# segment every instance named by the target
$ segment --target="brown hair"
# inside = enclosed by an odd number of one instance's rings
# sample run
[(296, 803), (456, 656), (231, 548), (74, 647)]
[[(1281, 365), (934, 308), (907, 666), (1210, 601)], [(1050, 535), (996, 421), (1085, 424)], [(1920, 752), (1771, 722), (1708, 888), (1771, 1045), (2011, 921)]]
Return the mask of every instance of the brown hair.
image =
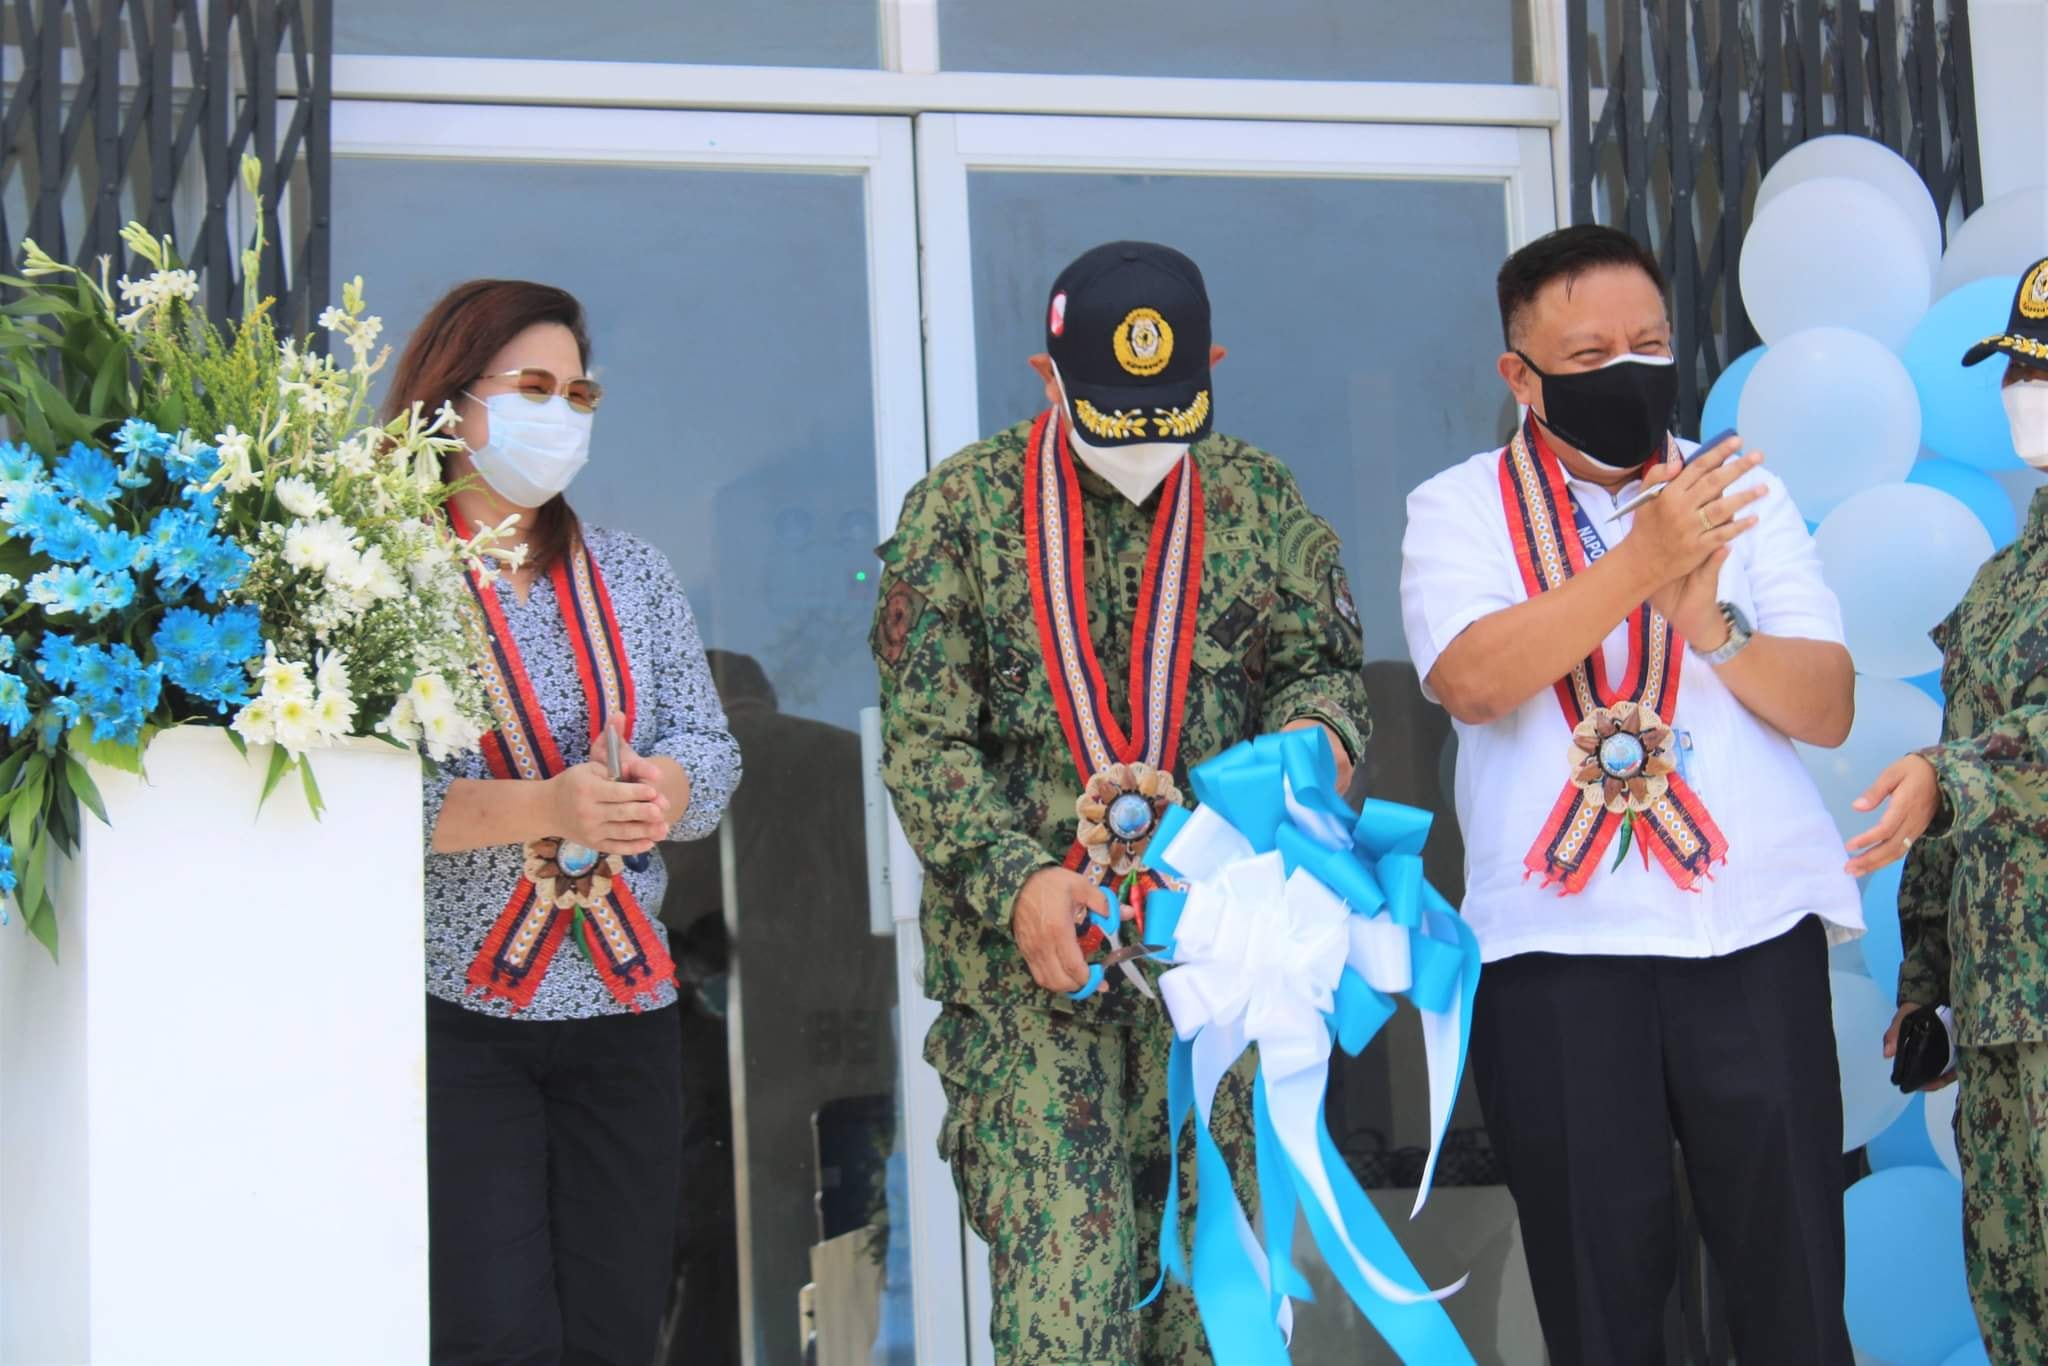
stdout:
[[(588, 372), (591, 349), (583, 309), (575, 297), (556, 287), (525, 281), (484, 279), (456, 285), (429, 310), (409, 340), (396, 368), (386, 406), (387, 421), (419, 402), (428, 415), (460, 398), (462, 390), (479, 378), (494, 355), (527, 328), (548, 322), (565, 326), (576, 340), (583, 369)], [(565, 498), (559, 494), (534, 512), (528, 531), (528, 566), (544, 572), (566, 553), (579, 525)]]

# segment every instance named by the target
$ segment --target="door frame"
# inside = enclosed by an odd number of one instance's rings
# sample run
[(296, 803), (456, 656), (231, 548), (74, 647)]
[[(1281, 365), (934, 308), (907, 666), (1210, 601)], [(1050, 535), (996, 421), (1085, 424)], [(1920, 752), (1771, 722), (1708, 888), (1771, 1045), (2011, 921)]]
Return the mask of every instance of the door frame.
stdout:
[[(1545, 127), (1383, 123), (1312, 123), (1211, 119), (928, 113), (916, 119), (919, 224), (922, 249), (928, 444), (935, 461), (981, 438), (972, 270), (968, 179), (974, 172), (1130, 174), (1461, 181), (1498, 184), (1510, 248), (1555, 229), (1558, 212), (1552, 129)], [(987, 1248), (962, 1226), (969, 1357), (974, 1366), (992, 1366), (994, 1357), (987, 1330), (991, 1300)], [(910, 1151), (912, 1190), (953, 1189), (935, 1149), (919, 1147)], [(918, 1284), (918, 1299), (954, 1292)]]
[[(892, 116), (409, 102), (343, 99), (333, 104), (333, 154), (342, 158), (632, 165), (659, 168), (856, 174), (864, 184), (878, 543), (891, 533), (904, 496), (926, 470), (920, 300), (911, 120)], [(910, 1200), (912, 1272), (919, 1366), (952, 1366), (960, 1360), (965, 1331), (959, 1215), (948, 1185), (935, 1209), (929, 1192), (913, 1185)], [(935, 1143), (939, 1116), (916, 1081), (923, 1031), (935, 1009), (916, 994), (916, 877), (892, 888), (870, 870), (870, 896), (889, 896), (889, 906), (873, 908), (877, 925), (890, 927), (898, 941), (898, 1063), (905, 1104), (904, 1144)], [(748, 1180), (744, 1044), (746, 1013), (744, 967), (734, 963), (728, 990), (736, 1200), (746, 1208)], [(737, 1229), (743, 1351), (753, 1366), (756, 1326), (794, 1320), (795, 1307), (755, 1305), (749, 1227), (743, 1218)], [(891, 814), (892, 866), (915, 869), (915, 861)]]

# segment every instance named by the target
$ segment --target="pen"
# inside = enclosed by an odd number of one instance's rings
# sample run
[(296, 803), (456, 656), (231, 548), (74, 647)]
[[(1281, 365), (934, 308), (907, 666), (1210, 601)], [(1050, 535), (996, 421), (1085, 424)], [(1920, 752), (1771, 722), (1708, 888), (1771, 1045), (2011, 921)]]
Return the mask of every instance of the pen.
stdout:
[[(1670, 481), (1665, 481), (1641, 493), (1613, 511), (1606, 520), (1611, 522), (1637, 509), (1661, 493)], [(1722, 431), (1709, 440), (1701, 442), (1692, 455), (1687, 458), (1687, 463), (1738, 434), (1733, 428)]]
[[(614, 782), (621, 781), (622, 769), (621, 739), (617, 728), (607, 725), (605, 732), (607, 763), (610, 779)], [(651, 860), (647, 853), (624, 856), (626, 868), (634, 872), (645, 871)]]

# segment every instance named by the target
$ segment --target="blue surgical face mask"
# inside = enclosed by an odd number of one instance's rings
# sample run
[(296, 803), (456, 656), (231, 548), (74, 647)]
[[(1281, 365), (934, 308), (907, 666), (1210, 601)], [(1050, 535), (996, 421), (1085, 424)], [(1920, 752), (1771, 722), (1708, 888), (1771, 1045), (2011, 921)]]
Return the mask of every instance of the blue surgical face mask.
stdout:
[(587, 462), (594, 414), (577, 411), (559, 394), (538, 403), (515, 392), (484, 397), (466, 395), (483, 404), (490, 424), (487, 441), (471, 447), (474, 468), (487, 486), (513, 506), (536, 509), (563, 492)]

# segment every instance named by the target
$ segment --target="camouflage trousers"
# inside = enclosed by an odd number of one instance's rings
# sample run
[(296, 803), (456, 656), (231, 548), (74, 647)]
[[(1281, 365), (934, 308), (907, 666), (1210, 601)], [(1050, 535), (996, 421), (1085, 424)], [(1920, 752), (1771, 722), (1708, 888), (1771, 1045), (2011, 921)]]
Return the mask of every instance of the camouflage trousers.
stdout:
[[(991, 1334), (998, 1362), (1045, 1366), (1178, 1366), (1212, 1361), (1189, 1289), (1172, 1282), (1152, 1305), (1135, 1308), (1159, 1277), (1158, 1232), (1170, 1175), (1165, 1071), (1172, 1037), (1164, 1012), (1150, 1009), (1135, 1021), (1099, 1025), (1084, 1016), (1023, 1009), (989, 1010), (947, 1004), (928, 1036), (924, 1052), (943, 1080), (949, 1106), (940, 1139), (970, 1226), (989, 1245), (993, 1299)], [(1251, 1088), (1254, 1060), (1247, 1055), (1224, 1081), (1216, 1101), (1213, 1130), (1239, 1179), (1239, 1193), (1252, 1217)], [(1192, 1235), (1194, 1174), (1193, 1127), (1183, 1132), (1181, 1163), (1183, 1237)]]
[(1960, 1048), (1956, 1133), (1964, 1183), (1964, 1240), (1970, 1290), (1989, 1357), (2000, 1366), (2040, 1366), (2048, 1361), (2048, 1042)]

